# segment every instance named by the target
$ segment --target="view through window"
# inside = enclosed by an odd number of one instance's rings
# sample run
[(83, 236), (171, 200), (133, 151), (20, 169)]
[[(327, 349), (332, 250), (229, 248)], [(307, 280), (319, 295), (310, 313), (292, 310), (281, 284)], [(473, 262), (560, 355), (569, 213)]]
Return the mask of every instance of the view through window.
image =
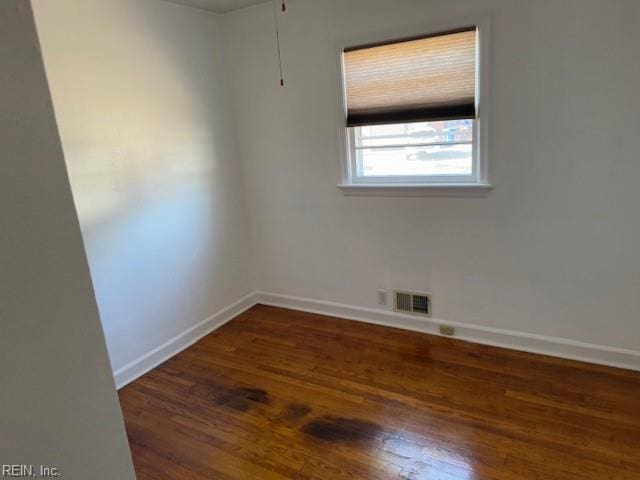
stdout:
[(361, 177), (433, 176), (463, 175), (468, 176), (473, 174), (473, 133), (474, 121), (470, 119), (363, 126), (354, 128), (354, 145), (356, 157), (356, 176)]

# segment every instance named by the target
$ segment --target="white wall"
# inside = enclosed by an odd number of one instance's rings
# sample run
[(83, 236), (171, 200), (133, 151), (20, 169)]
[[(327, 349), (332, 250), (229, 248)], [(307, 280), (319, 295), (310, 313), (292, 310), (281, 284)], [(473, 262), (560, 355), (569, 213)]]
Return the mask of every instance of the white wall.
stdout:
[(28, 464), (58, 468), (63, 478), (107, 480), (135, 478), (106, 350), (59, 138), (30, 6), (28, 0), (1, 0), (0, 5), (0, 403), (0, 464)]
[(156, 0), (34, 0), (36, 18), (72, 185), (113, 368), (116, 371), (242, 297), (251, 290), (247, 277), (248, 233), (244, 196), (235, 153), (226, 73), (222, 64), (220, 18), (205, 12)]
[[(280, 26), (287, 87), (279, 88), (271, 6), (266, 4), (225, 16), (228, 64), (232, 74), (240, 154), (244, 162), (254, 233), (258, 287), (267, 291), (376, 308), (376, 289), (400, 287), (431, 292), (436, 318), (640, 350), (640, 245), (638, 126), (640, 71), (640, 4), (634, 0), (348, 0), (294, 0)], [(477, 13), (490, 13), (492, 22), (491, 57), (492, 95), (489, 170), (495, 189), (485, 198), (345, 198), (336, 187), (340, 177), (340, 109), (335, 54), (340, 41), (377, 34), (401, 36), (403, 31)]]

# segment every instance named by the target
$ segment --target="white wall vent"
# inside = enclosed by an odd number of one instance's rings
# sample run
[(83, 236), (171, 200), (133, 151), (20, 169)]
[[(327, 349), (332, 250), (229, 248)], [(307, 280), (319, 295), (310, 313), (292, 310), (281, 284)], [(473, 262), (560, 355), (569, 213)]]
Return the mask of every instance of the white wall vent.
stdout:
[(431, 300), (428, 294), (403, 291), (394, 291), (394, 310), (400, 312), (417, 314), (429, 317), (431, 316)]

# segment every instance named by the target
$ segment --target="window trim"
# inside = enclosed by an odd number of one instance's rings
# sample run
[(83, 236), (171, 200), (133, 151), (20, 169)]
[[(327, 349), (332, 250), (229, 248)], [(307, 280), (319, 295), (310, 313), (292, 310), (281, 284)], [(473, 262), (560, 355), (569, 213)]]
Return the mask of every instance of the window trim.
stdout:
[[(493, 188), (488, 179), (487, 147), (489, 108), (490, 102), (489, 75), (490, 17), (485, 15), (458, 19), (454, 21), (444, 22), (386, 33), (373, 37), (344, 39), (338, 46), (339, 80), (341, 116), (340, 120), (341, 152), (342, 167), (341, 182), (338, 186), (346, 195), (381, 195), (385, 196), (454, 195), (458, 192), (463, 196), (483, 194)], [(398, 39), (425, 36), (457, 29), (470, 25), (476, 25), (478, 30), (476, 82), (476, 115), (473, 132), (473, 175), (463, 179), (456, 175), (455, 182), (443, 181), (445, 176), (405, 177), (360, 177), (356, 176), (355, 149), (353, 134), (353, 127), (346, 127), (347, 106), (343, 57), (343, 52), (354, 45), (362, 45), (398, 41)]]

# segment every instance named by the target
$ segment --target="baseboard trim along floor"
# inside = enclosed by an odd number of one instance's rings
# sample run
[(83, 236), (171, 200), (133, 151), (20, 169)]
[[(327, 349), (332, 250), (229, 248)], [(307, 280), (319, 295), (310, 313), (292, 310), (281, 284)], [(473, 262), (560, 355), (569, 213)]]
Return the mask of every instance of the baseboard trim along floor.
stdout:
[(559, 338), (432, 318), (421, 318), (388, 310), (376, 309), (280, 294), (258, 291), (246, 295), (235, 302), (116, 371), (114, 375), (117, 388), (121, 388), (186, 348), (256, 304), (261, 304), (320, 314), (334, 317), (437, 335), (439, 325), (444, 324), (455, 327), (456, 332), (455, 338), (475, 343), (500, 347), (597, 364), (640, 371), (640, 351), (591, 344), (563, 338)]
[(174, 337), (137, 359), (118, 369), (114, 373), (116, 388), (120, 389), (196, 342), (256, 304), (256, 293), (251, 293), (244, 296), (235, 302)]
[(640, 351), (599, 345), (572, 340), (514, 331), (433, 318), (423, 318), (387, 310), (367, 308), (344, 304), (265, 292), (256, 292), (257, 303), (332, 316), (352, 320), (410, 330), (429, 334), (440, 335), (438, 329), (441, 324), (453, 326), (457, 330), (454, 338), (475, 343), (500, 347), (597, 364), (640, 371)]

